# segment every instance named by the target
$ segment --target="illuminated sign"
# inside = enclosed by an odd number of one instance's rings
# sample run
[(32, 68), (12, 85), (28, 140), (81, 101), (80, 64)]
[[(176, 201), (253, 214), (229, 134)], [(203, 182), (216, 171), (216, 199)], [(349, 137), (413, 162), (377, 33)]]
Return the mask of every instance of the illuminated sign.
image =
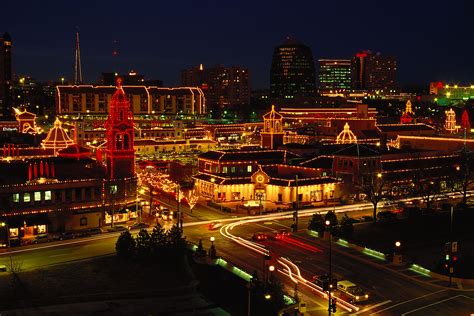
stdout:
[(18, 131), (18, 128), (14, 127), (3, 127), (3, 132), (14, 132)]

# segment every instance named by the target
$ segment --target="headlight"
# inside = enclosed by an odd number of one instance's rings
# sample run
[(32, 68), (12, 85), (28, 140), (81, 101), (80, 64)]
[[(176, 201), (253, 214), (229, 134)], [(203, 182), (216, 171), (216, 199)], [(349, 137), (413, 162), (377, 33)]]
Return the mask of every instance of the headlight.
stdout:
[(359, 300), (359, 296), (356, 296), (356, 300)]

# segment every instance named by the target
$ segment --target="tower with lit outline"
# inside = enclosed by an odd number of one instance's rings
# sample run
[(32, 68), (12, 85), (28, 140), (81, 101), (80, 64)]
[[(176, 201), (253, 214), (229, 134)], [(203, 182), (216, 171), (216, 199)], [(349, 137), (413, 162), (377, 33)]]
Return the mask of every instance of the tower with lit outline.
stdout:
[(133, 115), (130, 110), (130, 104), (125, 94), (121, 85), (121, 78), (117, 78), (117, 89), (111, 99), (108, 118), (105, 125), (106, 129), (106, 134), (107, 144), (106, 151), (107, 174), (110, 179), (130, 178), (135, 176), (135, 172), (134, 137), (134, 126)]

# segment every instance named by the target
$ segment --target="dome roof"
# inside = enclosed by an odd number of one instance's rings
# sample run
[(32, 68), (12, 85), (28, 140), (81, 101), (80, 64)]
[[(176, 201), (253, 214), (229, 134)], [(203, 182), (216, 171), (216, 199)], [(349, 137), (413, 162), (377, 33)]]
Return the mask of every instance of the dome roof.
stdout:
[(79, 159), (84, 158), (89, 158), (91, 154), (90, 150), (86, 148), (76, 144), (72, 144), (67, 147), (62, 149), (58, 151), (58, 155), (59, 157), (68, 158), (75, 158), (79, 160)]
[(275, 107), (273, 104), (272, 107), (271, 111), (263, 115), (263, 118), (266, 119), (271, 119), (269, 120), (277, 119), (281, 119), (284, 117), (281, 114), (276, 111), (275, 112)]
[(54, 123), (54, 127), (49, 131), (47, 136), (42, 142), (42, 147), (48, 149), (53, 149), (56, 154), (58, 150), (66, 148), (70, 145), (74, 144), (74, 142), (62, 127), (61, 121), (57, 117)]

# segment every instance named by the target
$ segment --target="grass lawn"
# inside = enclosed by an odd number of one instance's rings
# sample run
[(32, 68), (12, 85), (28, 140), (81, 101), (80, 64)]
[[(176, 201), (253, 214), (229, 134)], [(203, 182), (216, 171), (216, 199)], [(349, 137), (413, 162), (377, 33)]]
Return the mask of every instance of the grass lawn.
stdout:
[(3, 273), (0, 277), (0, 310), (21, 307), (32, 307), (40, 305), (56, 304), (124, 297), (128, 298), (159, 295), (175, 295), (188, 290), (181, 287), (187, 287), (193, 279), (193, 275), (186, 260), (182, 258), (172, 262), (125, 262), (114, 256), (98, 258), (33, 270), (18, 272), (18, 279), (7, 273)]
[(429, 269), (434, 269), (438, 266), (439, 262), (444, 256), (444, 247), (446, 242), (452, 240), (458, 241), (459, 255), (459, 259), (471, 257), (474, 257), (474, 209), (469, 209), (464, 211), (458, 210), (454, 212), (453, 231), (452, 237), (450, 230), (450, 213), (438, 213), (422, 216), (418, 218), (399, 219), (391, 222), (381, 223), (379, 222), (375, 225), (371, 223), (354, 224), (354, 232), (350, 240), (355, 243), (364, 246), (380, 251), (387, 254), (393, 253), (395, 241), (400, 241), (402, 244), (402, 252), (405, 256), (407, 261), (421, 264)]

